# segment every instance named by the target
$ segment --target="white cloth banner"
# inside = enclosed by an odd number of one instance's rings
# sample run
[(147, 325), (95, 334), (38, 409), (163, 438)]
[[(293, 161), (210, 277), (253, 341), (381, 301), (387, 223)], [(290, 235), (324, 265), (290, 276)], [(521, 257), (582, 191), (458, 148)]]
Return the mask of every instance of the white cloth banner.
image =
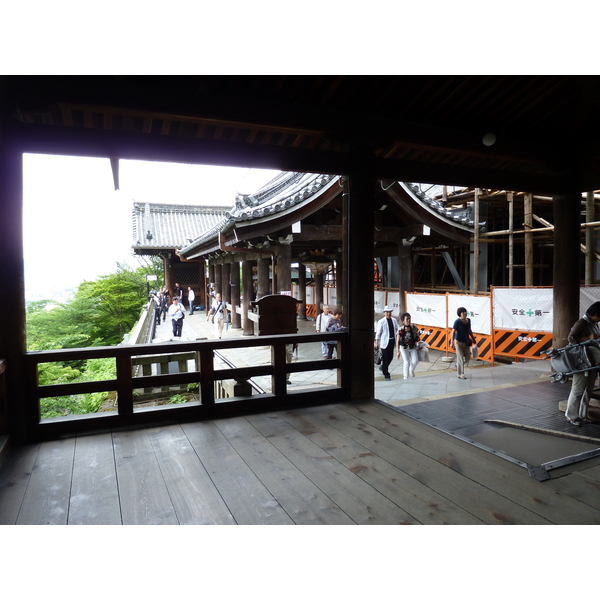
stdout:
[(553, 288), (494, 288), (492, 292), (492, 299), (494, 315), (494, 328), (508, 330), (520, 330), (542, 332), (553, 332)]
[(446, 295), (422, 294), (407, 293), (406, 296), (406, 312), (410, 313), (412, 322), (421, 325), (425, 325), (442, 328), (447, 328), (446, 313)]
[(399, 297), (399, 292), (387, 292), (387, 305), (391, 307), (393, 310), (392, 316), (399, 320), (399, 310), (400, 306)]
[(314, 304), (314, 286), (306, 286), (306, 304)]
[(491, 304), (489, 296), (478, 296), (468, 295), (448, 294), (448, 328), (452, 328), (455, 321), (458, 317), (457, 310), (460, 306), (467, 309), (467, 316), (471, 321), (471, 331), (486, 335), (491, 335)]
[(337, 305), (337, 292), (336, 288), (332, 287), (328, 287), (324, 289), (326, 295), (327, 303), (330, 307), (330, 311), (333, 312)]
[(386, 293), (382, 291), (374, 291), (374, 311), (377, 318), (381, 318), (383, 315), (383, 310), (385, 303)]
[(596, 286), (592, 287), (584, 287), (580, 288), (580, 308), (579, 317), (583, 316), (588, 308), (595, 302), (600, 301), (600, 286)]

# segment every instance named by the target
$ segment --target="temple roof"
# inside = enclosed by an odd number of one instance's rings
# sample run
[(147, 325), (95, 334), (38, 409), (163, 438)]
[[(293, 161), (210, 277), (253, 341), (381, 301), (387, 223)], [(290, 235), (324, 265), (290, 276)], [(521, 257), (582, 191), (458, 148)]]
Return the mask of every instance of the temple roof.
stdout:
[(132, 211), (133, 231), (133, 249), (136, 254), (150, 254), (157, 250), (181, 248), (207, 231), (211, 230), (215, 225), (223, 220), (229, 207), (221, 206), (179, 205), (175, 204), (134, 202)]

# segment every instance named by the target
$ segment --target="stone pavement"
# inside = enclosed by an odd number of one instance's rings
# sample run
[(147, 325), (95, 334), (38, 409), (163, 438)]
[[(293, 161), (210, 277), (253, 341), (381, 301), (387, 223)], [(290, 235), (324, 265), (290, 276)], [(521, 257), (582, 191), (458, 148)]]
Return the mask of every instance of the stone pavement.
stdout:
[[(528, 360), (513, 364), (496, 363), (494, 367), (480, 360), (472, 360), (465, 372), (467, 380), (457, 379), (454, 361), (445, 362), (446, 355), (442, 352), (430, 350), (430, 363), (418, 362), (414, 378), (403, 379), (403, 362), (395, 357), (390, 366), (391, 380), (386, 382), (378, 367), (373, 366), (375, 373), (375, 398), (395, 406), (401, 406), (449, 397), (535, 382), (549, 378), (551, 362), (543, 360)], [(271, 364), (269, 346), (252, 348), (222, 350), (221, 354), (237, 366)], [(192, 315), (186, 314), (181, 340), (215, 339), (214, 325), (206, 320), (206, 312), (196, 312)], [(330, 370), (291, 374), (291, 384), (294, 388), (322, 383), (333, 384), (336, 380), (336, 371)], [(319, 360), (322, 356), (320, 342), (301, 344), (298, 349), (298, 360)], [(166, 322), (160, 324), (157, 330), (155, 341), (165, 341), (171, 339), (171, 323), (167, 316)], [(314, 321), (298, 321), (298, 331), (303, 334), (314, 332)], [(242, 337), (243, 330), (230, 328), (223, 333), (223, 339)], [(271, 383), (269, 376), (253, 380), (266, 391), (270, 391)], [(215, 362), (215, 368), (226, 368), (221, 366)]]

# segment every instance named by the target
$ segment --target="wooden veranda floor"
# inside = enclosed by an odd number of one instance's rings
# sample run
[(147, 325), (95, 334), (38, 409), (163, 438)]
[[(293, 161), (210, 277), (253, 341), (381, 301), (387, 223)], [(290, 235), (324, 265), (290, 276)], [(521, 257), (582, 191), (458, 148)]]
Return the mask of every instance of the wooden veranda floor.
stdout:
[(525, 469), (412, 419), (379, 402), (373, 401), (250, 415), (242, 417), (82, 436), (11, 448), (0, 470), (0, 524), (595, 524), (600, 523), (600, 459), (592, 459), (552, 472), (551, 480), (540, 482), (530, 477)]

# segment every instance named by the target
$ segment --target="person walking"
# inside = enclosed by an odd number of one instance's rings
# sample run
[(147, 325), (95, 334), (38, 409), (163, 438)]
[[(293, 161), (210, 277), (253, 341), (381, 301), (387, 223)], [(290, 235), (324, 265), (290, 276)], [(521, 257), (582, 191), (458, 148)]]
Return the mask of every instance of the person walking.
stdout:
[(417, 345), (420, 338), (419, 331), (416, 325), (411, 324), (411, 315), (406, 312), (399, 316), (402, 324), (399, 330), (397, 338), (397, 359), (402, 355), (403, 363), (403, 371), (404, 379), (415, 376), (415, 371), (418, 361)]
[[(327, 331), (327, 327), (331, 321), (333, 316), (330, 312), (330, 307), (327, 305), (323, 305), (323, 311), (317, 316), (316, 323), (316, 333)], [(326, 342), (322, 342), (322, 353), (324, 358), (327, 358), (328, 352), (328, 346)]]
[(211, 308), (207, 316), (207, 322), (211, 317), (215, 327), (215, 337), (221, 340), (227, 311), (225, 303), (221, 300), (221, 294), (218, 292), (213, 300)]
[(190, 316), (194, 315), (193, 314), (194, 308), (195, 294), (192, 288), (188, 286), (188, 300), (189, 304)]
[(172, 303), (169, 308), (168, 313), (171, 317), (172, 321), (172, 327), (173, 337), (177, 337), (181, 338), (182, 332), (183, 321), (185, 314), (185, 308), (176, 295), (172, 301)]
[(154, 310), (155, 323), (158, 325), (160, 324), (162, 310), (160, 297), (156, 295), (152, 296), (152, 303)]
[[(326, 330), (328, 332), (333, 332), (346, 329), (342, 325), (341, 321), (342, 315), (342, 310), (338, 308), (334, 310), (331, 318), (328, 323)], [(337, 341), (335, 340), (325, 342), (327, 345), (327, 352), (326, 359), (332, 359), (334, 348), (336, 351), (336, 357), (337, 355)]]
[[(590, 370), (573, 374), (571, 390), (567, 402), (567, 407), (565, 413), (566, 418), (569, 423), (576, 426), (580, 426), (589, 421), (587, 417), (590, 399), (593, 392), (598, 370)], [(587, 310), (583, 317), (576, 322), (571, 329), (568, 336), (568, 344), (575, 344), (585, 341), (600, 338), (600, 302), (594, 302)], [(585, 348), (591, 365), (600, 365), (600, 349), (591, 344)]]
[(386, 305), (384, 308), (384, 317), (377, 322), (375, 337), (375, 347), (381, 349), (382, 353), (382, 361), (381, 370), (384, 376), (385, 380), (390, 380), (391, 376), (389, 372), (389, 366), (393, 359), (393, 352), (396, 345), (396, 340), (399, 329), (398, 321), (392, 317), (392, 308)]
[(464, 307), (459, 307), (457, 310), (458, 319), (456, 319), (453, 325), (451, 341), (451, 346), (456, 350), (457, 377), (461, 379), (467, 379), (464, 373), (465, 368), (468, 366), (470, 359), (470, 347), (476, 343), (471, 327), (471, 322), (467, 315), (467, 309)]

